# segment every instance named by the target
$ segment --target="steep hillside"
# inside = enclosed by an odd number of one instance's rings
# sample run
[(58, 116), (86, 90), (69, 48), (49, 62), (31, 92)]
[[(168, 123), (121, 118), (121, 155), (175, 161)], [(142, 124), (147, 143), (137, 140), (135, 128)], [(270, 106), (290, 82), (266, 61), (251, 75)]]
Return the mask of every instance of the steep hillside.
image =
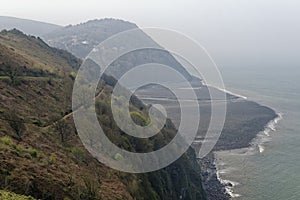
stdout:
[(49, 33), (61, 27), (58, 25), (42, 22), (31, 20), (5, 16), (0, 16), (0, 31), (4, 29), (8, 30), (16, 28), (16, 29), (20, 30), (25, 33), (31, 35), (37, 36), (41, 36)]
[[(66, 51), (53, 48), (50, 47), (43, 41), (38, 37), (30, 36), (31, 37), (24, 35), (20, 30), (14, 29), (10, 31), (1, 31), (0, 37), (1, 59), (1, 64), (6, 65), (10, 64), (12, 65), (16, 65), (27, 68), (30, 68), (30, 71), (39, 70), (45, 71), (56, 74), (60, 74), (64, 71), (69, 72), (73, 69), (77, 69), (80, 64), (80, 60), (72, 55)], [(60, 66), (66, 66), (63, 68)]]
[(93, 47), (101, 42), (107, 38), (117, 33), (131, 29), (138, 28), (135, 24), (121, 20), (109, 19), (103, 19), (99, 20), (91, 20), (87, 22), (76, 25), (70, 25), (56, 30), (48, 34), (45, 34), (43, 37), (50, 45), (58, 48), (67, 50), (77, 56), (81, 58), (85, 58), (89, 52), (93, 49)]
[[(138, 26), (132, 23), (126, 21), (113, 19), (102, 19), (100, 20), (94, 20), (84, 23), (72, 26), (69, 26), (62, 28), (44, 36), (46, 42), (51, 46), (69, 51), (80, 58), (84, 58), (91, 52), (94, 47), (99, 45), (101, 42), (114, 35), (121, 32), (138, 28)], [(148, 63), (159, 63), (173, 68), (178, 71), (189, 80), (194, 79), (186, 70), (169, 52), (161, 50), (161, 47), (146, 34), (142, 30), (133, 34), (132, 41), (127, 41), (128, 43), (139, 44), (142, 46), (156, 47), (160, 49), (145, 49), (134, 51), (122, 56), (122, 58), (118, 59), (112, 64), (113, 72), (108, 71), (106, 72), (112, 74), (117, 79), (120, 77), (126, 72), (136, 66)], [(166, 79), (171, 79), (165, 81), (177, 82), (174, 78), (166, 75)], [(107, 48), (106, 51), (110, 52)], [(152, 75), (156, 77), (156, 74)]]
[[(71, 103), (71, 95), (74, 77), (80, 61), (67, 52), (52, 48), (45, 44), (41, 39), (27, 36), (16, 30), (0, 32), (0, 143), (0, 188), (20, 194), (33, 196), (38, 199), (185, 199), (205, 199), (200, 176), (200, 170), (197, 164), (194, 152), (190, 150), (170, 166), (155, 172), (143, 174), (128, 174), (109, 169), (92, 157), (84, 148), (75, 130), (72, 118)], [(114, 81), (113, 77), (107, 77), (99, 83), (96, 99), (96, 108), (99, 121), (109, 133), (108, 137), (119, 147), (135, 152), (146, 152), (162, 146), (169, 142), (177, 132), (169, 120), (164, 128), (156, 137), (145, 140), (139, 140), (126, 136), (114, 123), (110, 109), (109, 102)], [(131, 103), (131, 112), (134, 120), (141, 125), (147, 120), (147, 107), (136, 98)]]

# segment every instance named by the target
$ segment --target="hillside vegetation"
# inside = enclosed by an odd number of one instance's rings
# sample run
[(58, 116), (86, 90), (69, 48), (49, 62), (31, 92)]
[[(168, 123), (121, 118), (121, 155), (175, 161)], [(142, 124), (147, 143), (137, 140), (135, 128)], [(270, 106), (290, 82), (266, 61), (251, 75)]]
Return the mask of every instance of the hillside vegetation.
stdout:
[[(67, 52), (50, 47), (39, 38), (28, 36), (17, 30), (0, 32), (0, 188), (6, 191), (10, 191), (24, 195), (29, 195), (37, 199), (80, 199), (84, 200), (103, 199), (205, 199), (200, 176), (200, 170), (196, 162), (195, 154), (191, 149), (173, 164), (156, 172), (141, 174), (128, 174), (113, 170), (100, 163), (85, 150), (75, 130), (72, 118), (71, 97), (73, 83), (76, 73), (81, 61)], [(176, 130), (169, 120), (164, 129), (155, 137), (144, 140), (132, 138), (123, 133), (114, 123), (110, 109), (110, 98), (115, 80), (107, 75), (99, 84), (96, 96), (96, 108), (99, 121), (111, 140), (120, 147), (135, 152), (145, 152), (157, 149), (166, 144), (175, 136)], [(140, 126), (148, 123), (147, 107), (136, 98), (133, 98), (130, 106), (132, 117)], [(1, 191), (1, 196), (7, 193)], [(118, 155), (114, 155), (117, 160)]]
[(34, 200), (34, 198), (27, 196), (22, 195), (18, 195), (14, 193), (1, 190), (0, 191), (0, 199), (3, 200)]

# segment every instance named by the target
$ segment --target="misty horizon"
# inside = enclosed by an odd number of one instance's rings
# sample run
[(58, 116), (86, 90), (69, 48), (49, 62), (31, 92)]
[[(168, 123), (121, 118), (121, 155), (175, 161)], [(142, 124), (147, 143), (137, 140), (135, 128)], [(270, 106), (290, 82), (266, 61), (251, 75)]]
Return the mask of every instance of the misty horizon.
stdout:
[[(135, 1), (129, 2), (116, 0), (108, 2), (94, 1), (82, 1), (62, 2), (58, 5), (56, 1), (48, 2), (36, 2), (32, 0), (30, 1), (13, 1), (7, 2), (5, 7), (0, 8), (0, 12), (2, 16), (11, 16), (34, 20), (66, 26), (70, 24), (74, 25), (95, 19), (111, 18), (120, 19), (134, 23), (141, 27), (157, 27), (171, 29), (178, 31), (194, 39), (206, 48), (220, 68), (225, 67), (273, 67), (298, 66), (300, 62), (298, 58), (298, 54), (300, 43), (298, 38), (300, 33), (300, 17), (298, 11), (300, 7), (300, 2), (292, 0), (287, 1), (279, 0), (273, 1), (269, 0), (265, 1), (220, 1), (216, 0), (212, 1), (197, 1), (193, 0), (185, 1), (185, 6), (181, 6), (180, 2), (168, 0), (163, 2), (159, 1)], [(34, 7), (26, 9), (26, 5), (34, 4)], [(68, 9), (73, 12), (67, 12)]]

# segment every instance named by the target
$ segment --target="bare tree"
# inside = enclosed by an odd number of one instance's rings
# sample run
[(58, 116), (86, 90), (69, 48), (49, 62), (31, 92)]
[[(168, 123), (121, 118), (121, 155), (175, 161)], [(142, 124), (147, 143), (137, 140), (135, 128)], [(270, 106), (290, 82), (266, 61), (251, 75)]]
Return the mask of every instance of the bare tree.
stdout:
[(59, 120), (54, 123), (54, 127), (56, 131), (60, 134), (62, 144), (64, 142), (65, 142), (68, 131), (68, 124), (62, 119), (60, 120)]
[(20, 68), (15, 66), (10, 66), (7, 71), (6, 73), (7, 75), (10, 79), (12, 85), (16, 85), (18, 81), (19, 77), (22, 74)]
[(22, 140), (24, 133), (26, 129), (26, 128), (24, 124), (24, 120), (20, 118), (17, 114), (15, 110), (11, 110), (13, 111), (8, 112), (5, 117), (7, 121), (11, 127), (15, 132), (18, 138), (18, 139)]

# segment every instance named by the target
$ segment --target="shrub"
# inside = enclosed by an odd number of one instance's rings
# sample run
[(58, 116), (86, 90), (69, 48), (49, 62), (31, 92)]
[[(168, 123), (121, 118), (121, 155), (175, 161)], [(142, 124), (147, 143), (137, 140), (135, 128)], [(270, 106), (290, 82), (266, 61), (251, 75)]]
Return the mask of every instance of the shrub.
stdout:
[(13, 148), (18, 152), (22, 151), (22, 146), (21, 145), (13, 144), (12, 143)]
[(49, 77), (47, 81), (48, 84), (52, 86), (54, 85), (54, 82), (52, 77)]
[(75, 73), (77, 72), (71, 72), (70, 75), (69, 75), (72, 80), (75, 80), (77, 74)]
[(79, 193), (81, 193), (80, 195), (80, 199), (92, 200), (96, 200), (97, 198), (97, 190), (100, 186), (97, 187), (95, 183), (91, 180), (87, 178), (85, 178), (84, 181), (84, 187), (82, 191)]
[(10, 138), (11, 137), (5, 136), (0, 140), (5, 144), (8, 145), (12, 145), (13, 142), (12, 141)]
[(138, 181), (137, 180), (133, 180), (129, 183), (128, 183), (127, 187), (130, 193), (132, 194), (136, 194), (139, 189), (140, 185)]
[(38, 157), (38, 153), (36, 149), (34, 149), (30, 148), (29, 151), (30, 155), (34, 158), (37, 158)]
[(34, 200), (34, 198), (30, 196), (26, 196), (20, 195), (14, 193), (1, 190), (0, 191), (0, 199), (3, 200)]
[(7, 75), (10, 79), (12, 85), (15, 86), (20, 85), (21, 81), (20, 83), (19, 77), (21, 74), (20, 67), (10, 67), (8, 73), (7, 71)]
[(56, 162), (56, 158), (55, 154), (52, 153), (49, 158), (49, 164), (54, 164)]
[(151, 122), (150, 118), (146, 119), (145, 118), (141, 113), (137, 112), (130, 112), (131, 118), (132, 116), (133, 121), (139, 125), (144, 126), (148, 126)]
[(82, 161), (85, 159), (85, 154), (83, 150), (78, 148), (72, 148), (71, 151), (74, 156), (77, 160)]

